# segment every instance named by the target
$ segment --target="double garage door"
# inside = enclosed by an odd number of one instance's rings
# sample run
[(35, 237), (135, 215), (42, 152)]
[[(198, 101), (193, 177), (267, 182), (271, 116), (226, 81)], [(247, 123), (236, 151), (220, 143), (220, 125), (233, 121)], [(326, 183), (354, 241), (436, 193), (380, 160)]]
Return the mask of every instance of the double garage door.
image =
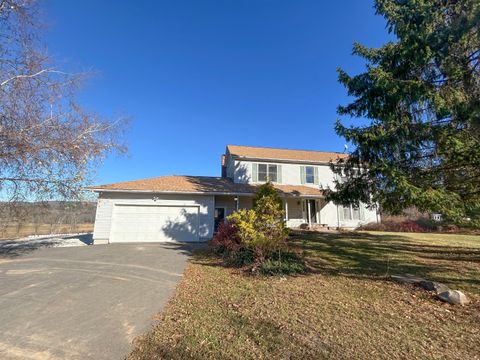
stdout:
[(199, 206), (150, 206), (128, 205), (116, 205), (113, 210), (112, 217), (112, 224), (110, 238), (110, 242), (190, 242), (199, 240)]

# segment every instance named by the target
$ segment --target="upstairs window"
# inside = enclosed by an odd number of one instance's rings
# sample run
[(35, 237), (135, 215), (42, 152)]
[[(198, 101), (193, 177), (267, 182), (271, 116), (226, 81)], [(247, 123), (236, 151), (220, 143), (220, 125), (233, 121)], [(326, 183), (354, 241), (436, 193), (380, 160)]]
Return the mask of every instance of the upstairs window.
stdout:
[(253, 182), (266, 182), (269, 180), (272, 182), (280, 182), (279, 173), (281, 170), (279, 165), (269, 164), (253, 164)]
[(277, 165), (268, 165), (268, 179), (273, 182), (277, 182)]
[(308, 184), (315, 184), (314, 166), (306, 166), (305, 169), (305, 182)]
[(268, 168), (267, 164), (258, 164), (258, 181), (262, 182), (266, 182), (267, 181), (268, 173)]
[(319, 183), (319, 174), (318, 167), (316, 166), (300, 166), (300, 172), (301, 184), (307, 184), (318, 185)]

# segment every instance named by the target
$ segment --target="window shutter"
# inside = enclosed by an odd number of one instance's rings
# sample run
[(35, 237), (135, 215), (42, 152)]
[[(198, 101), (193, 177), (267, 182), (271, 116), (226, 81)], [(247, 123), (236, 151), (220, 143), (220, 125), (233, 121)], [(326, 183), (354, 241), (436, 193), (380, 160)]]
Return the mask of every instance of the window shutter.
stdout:
[(282, 182), (282, 167), (281, 165), (277, 165), (277, 183), (281, 184)]
[(257, 163), (253, 163), (252, 166), (252, 182), (258, 182), (258, 165)]
[(359, 215), (361, 221), (365, 220), (365, 208), (364, 204), (360, 202), (359, 205)]
[(344, 221), (344, 210), (343, 206), (339, 205), (338, 206), (338, 213), (339, 221)]
[(300, 169), (301, 175), (300, 173), (301, 177), (301, 184), (305, 184), (306, 182), (306, 177), (305, 166), (301, 166)]
[(315, 185), (319, 185), (319, 178), (318, 167), (314, 167), (314, 183)]

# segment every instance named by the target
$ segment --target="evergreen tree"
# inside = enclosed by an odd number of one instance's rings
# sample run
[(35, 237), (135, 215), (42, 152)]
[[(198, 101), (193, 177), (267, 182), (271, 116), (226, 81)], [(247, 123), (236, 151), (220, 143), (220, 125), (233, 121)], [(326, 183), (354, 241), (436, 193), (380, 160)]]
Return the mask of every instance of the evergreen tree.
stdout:
[(347, 160), (331, 165), (335, 172), (343, 177), (344, 181), (338, 181), (335, 190), (328, 192), (328, 198), (338, 203), (380, 203), (384, 209), (392, 213), (398, 213), (412, 205), (423, 211), (441, 212), (448, 220), (480, 224), (480, 0), (376, 0), (375, 7), (378, 14), (386, 18), (389, 30), (397, 39), (378, 48), (369, 48), (355, 43), (353, 52), (367, 61), (365, 73), (352, 76), (339, 69), (339, 80), (354, 99), (352, 103), (338, 108), (339, 115), (360, 118), (361, 125), (345, 126), (338, 119), (335, 131), (355, 146)]

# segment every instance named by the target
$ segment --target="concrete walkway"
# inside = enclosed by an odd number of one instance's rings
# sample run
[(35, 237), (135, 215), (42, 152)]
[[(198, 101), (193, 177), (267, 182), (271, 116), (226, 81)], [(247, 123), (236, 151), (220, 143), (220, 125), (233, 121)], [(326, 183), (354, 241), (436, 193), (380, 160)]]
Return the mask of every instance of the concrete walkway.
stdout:
[(17, 252), (2, 252), (0, 244), (0, 359), (121, 359), (129, 353), (133, 338), (150, 329), (154, 315), (161, 310), (173, 292), (182, 275), (191, 247), (178, 245), (144, 244), (120, 244), (56, 248), (21, 249)]

